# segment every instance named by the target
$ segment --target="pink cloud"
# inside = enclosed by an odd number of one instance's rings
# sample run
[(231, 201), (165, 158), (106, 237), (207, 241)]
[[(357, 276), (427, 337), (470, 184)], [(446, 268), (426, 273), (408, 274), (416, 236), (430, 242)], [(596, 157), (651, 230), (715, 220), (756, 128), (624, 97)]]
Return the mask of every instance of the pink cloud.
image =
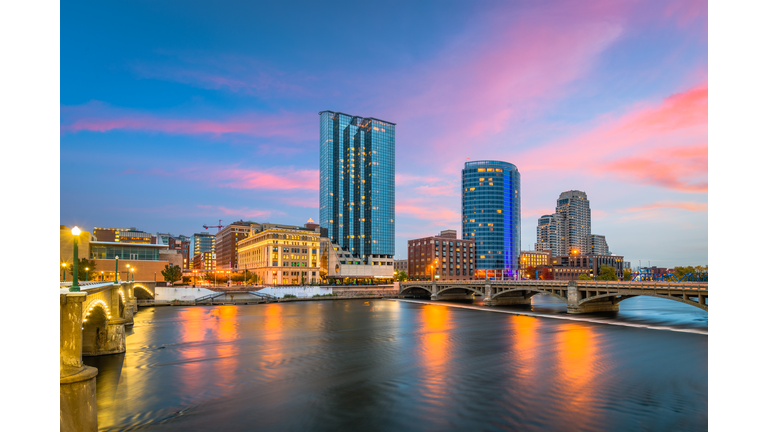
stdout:
[(439, 203), (432, 203), (426, 202), (422, 199), (403, 199), (396, 202), (395, 210), (397, 215), (402, 216), (409, 216), (418, 219), (430, 221), (432, 226), (443, 226), (447, 225), (454, 226), (461, 224), (461, 214), (456, 210)]
[(256, 137), (283, 137), (291, 139), (310, 139), (314, 137), (315, 130), (308, 126), (310, 119), (309, 115), (299, 115), (291, 113), (273, 114), (263, 114), (251, 113), (220, 120), (213, 120), (201, 118), (179, 118), (167, 117), (111, 107), (98, 102), (92, 102), (83, 106), (61, 108), (63, 123), (60, 128), (62, 134), (86, 131), (105, 133), (114, 130), (123, 130), (147, 132), (156, 132), (180, 135), (208, 135), (217, 137), (227, 134), (235, 134)]
[(686, 202), (681, 202), (661, 201), (650, 204), (618, 210), (618, 212), (627, 213), (631, 213), (642, 212), (650, 210), (665, 209), (681, 209), (694, 212), (708, 212), (708, 203)]
[(537, 171), (551, 173), (588, 175), (600, 177), (618, 177), (625, 181), (641, 184), (658, 186), (678, 191), (702, 193), (707, 193), (707, 145), (708, 133), (708, 87), (706, 82), (685, 91), (669, 96), (659, 103), (637, 105), (620, 117), (604, 117), (590, 130), (523, 153), (517, 157), (521, 167), (525, 167), (526, 174)]
[(251, 169), (246, 169), (235, 167), (206, 167), (205, 169), (197, 168), (186, 168), (171, 172), (157, 169), (143, 171), (132, 169), (127, 170), (122, 174), (143, 174), (180, 178), (202, 182), (206, 184), (221, 187), (239, 189), (254, 189), (268, 191), (278, 191), (301, 190), (317, 191), (319, 187), (319, 170), (297, 170), (291, 167), (274, 168), (265, 170)]

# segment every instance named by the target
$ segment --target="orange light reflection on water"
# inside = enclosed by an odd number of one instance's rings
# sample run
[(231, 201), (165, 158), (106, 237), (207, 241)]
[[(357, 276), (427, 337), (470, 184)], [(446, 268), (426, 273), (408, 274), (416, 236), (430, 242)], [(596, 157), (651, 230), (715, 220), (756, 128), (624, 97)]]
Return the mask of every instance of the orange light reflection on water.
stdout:
[(283, 305), (277, 304), (265, 304), (263, 328), (261, 338), (264, 344), (261, 369), (264, 377), (270, 379), (277, 378), (278, 376), (275, 366), (283, 360), (283, 345), (282, 341), (283, 325)]
[(510, 317), (510, 333), (512, 336), (513, 352), (515, 353), (515, 364), (518, 368), (519, 377), (527, 379), (532, 378), (535, 373), (535, 369), (538, 364), (537, 357), (538, 353), (538, 337), (537, 328), (539, 325), (538, 319), (530, 317), (514, 315)]
[(565, 415), (570, 414), (579, 419), (579, 423), (583, 424), (593, 418), (594, 408), (594, 395), (597, 384), (597, 355), (598, 349), (593, 329), (590, 325), (578, 324), (566, 324), (557, 335), (557, 345), (556, 354), (559, 364), (558, 371), (560, 383), (560, 389), (563, 394), (563, 400), (565, 405), (560, 411)]
[(187, 361), (180, 364), (184, 372), (179, 376), (183, 377), (182, 382), (187, 394), (196, 394), (201, 391), (203, 391), (204, 381), (199, 379), (199, 375), (203, 374), (204, 365), (200, 360), (206, 358), (206, 350), (203, 344), (207, 330), (210, 325), (206, 318), (207, 314), (205, 308), (193, 307), (189, 307), (180, 310), (179, 315), (181, 323), (181, 329), (179, 338), (184, 347), (178, 351), (181, 359)]
[(450, 358), (449, 339), (449, 332), (452, 326), (449, 317), (449, 307), (428, 305), (422, 308), (421, 323), (421, 352), (423, 356), (420, 367), (425, 371), (424, 377), (425, 381), (421, 390), (426, 398), (432, 403), (439, 406), (445, 405), (447, 378), (449, 374), (446, 366)]

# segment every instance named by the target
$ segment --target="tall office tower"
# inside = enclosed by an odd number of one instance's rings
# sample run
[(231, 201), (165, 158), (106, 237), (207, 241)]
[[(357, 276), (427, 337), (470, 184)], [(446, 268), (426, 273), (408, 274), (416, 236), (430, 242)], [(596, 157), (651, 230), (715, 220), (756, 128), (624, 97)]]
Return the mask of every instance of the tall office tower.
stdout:
[(206, 264), (203, 268), (215, 269), (216, 261), (216, 251), (215, 236), (211, 234), (203, 232), (204, 233), (196, 233), (192, 235), (191, 253), (193, 262), (195, 260), (195, 256), (202, 255), (205, 257)]
[(576, 251), (580, 254), (588, 254), (591, 249), (590, 245), (591, 223), (591, 213), (589, 203), (586, 193), (580, 191), (572, 190), (561, 193), (557, 202), (556, 214), (558, 215), (560, 224), (559, 231), (561, 242), (553, 256), (566, 256)]
[(590, 248), (588, 253), (594, 255), (610, 255), (610, 251), (608, 246), (604, 235), (590, 234), (589, 239)]
[(535, 250), (540, 252), (547, 251), (551, 251), (553, 256), (558, 249), (560, 241), (558, 216), (556, 213), (551, 215), (543, 215), (538, 219), (537, 232), (537, 240), (535, 246)]
[(518, 269), (518, 257), (521, 249), (520, 228), (520, 174), (515, 165), (506, 162), (494, 161), (465, 162), (465, 167), (462, 171), (462, 239), (475, 239), (475, 278), (489, 278), (512, 277)]
[(391, 259), (394, 254), (394, 202), (395, 124), (370, 117), (366, 118), (332, 111), (321, 111), (320, 116), (320, 189), (319, 198), (320, 226), (327, 229), (330, 241), (366, 264), (373, 262), (368, 258)]

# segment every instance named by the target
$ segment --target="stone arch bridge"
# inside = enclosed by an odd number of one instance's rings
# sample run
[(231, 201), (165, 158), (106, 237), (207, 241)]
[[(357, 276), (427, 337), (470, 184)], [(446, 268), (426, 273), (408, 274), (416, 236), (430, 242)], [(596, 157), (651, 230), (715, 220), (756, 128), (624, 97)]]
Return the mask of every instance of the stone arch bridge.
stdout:
[(133, 325), (133, 315), (137, 310), (137, 299), (154, 299), (156, 282), (137, 281), (117, 283), (109, 282), (84, 282), (80, 284), (80, 292), (69, 292), (70, 283), (60, 283), (60, 426), (62, 431), (96, 431), (96, 382), (97, 369), (83, 364), (82, 355), (92, 356), (122, 353), (126, 351), (125, 328)]
[(399, 297), (428, 297), (433, 300), (470, 299), (479, 296), (484, 299), (484, 304), (489, 306), (504, 305), (530, 304), (533, 296), (539, 294), (548, 295), (558, 299), (567, 304), (567, 312), (571, 314), (611, 311), (618, 311), (620, 301), (639, 296), (656, 297), (681, 302), (708, 311), (708, 282), (632, 281), (546, 281), (542, 280), (504, 281), (481, 281), (402, 282), (399, 288)]

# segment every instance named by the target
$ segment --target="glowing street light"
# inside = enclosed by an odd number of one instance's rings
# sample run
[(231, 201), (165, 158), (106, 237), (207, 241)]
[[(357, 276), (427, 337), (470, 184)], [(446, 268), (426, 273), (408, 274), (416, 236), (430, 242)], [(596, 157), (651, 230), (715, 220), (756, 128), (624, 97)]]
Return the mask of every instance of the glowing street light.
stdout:
[(66, 263), (62, 263), (62, 281), (66, 282), (66, 275), (65, 277), (66, 268), (67, 264)]
[(76, 225), (71, 231), (72, 235), (74, 236), (73, 257), (73, 282), (69, 289), (70, 292), (79, 292), (80, 290), (78, 281), (79, 277), (78, 272), (78, 238), (81, 231)]
[(85, 279), (87, 283), (88, 280), (88, 273), (89, 269), (90, 268), (86, 267), (86, 277)]
[(118, 268), (119, 256), (116, 255), (115, 258), (115, 268), (114, 285), (116, 285), (118, 284), (118, 280), (119, 270)]
[(131, 268), (131, 281), (134, 282), (135, 282), (135, 273), (134, 273), (136, 269), (135, 268)]

